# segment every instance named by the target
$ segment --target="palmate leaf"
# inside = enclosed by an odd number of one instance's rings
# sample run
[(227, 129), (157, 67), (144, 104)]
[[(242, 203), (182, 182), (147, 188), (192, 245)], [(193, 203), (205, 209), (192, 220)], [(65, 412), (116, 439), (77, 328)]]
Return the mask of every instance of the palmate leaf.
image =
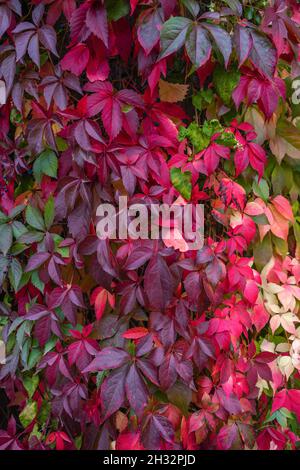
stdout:
[(213, 46), (216, 46), (223, 56), (225, 64), (227, 67), (232, 50), (232, 46), (230, 36), (222, 27), (203, 21), (196, 23), (186, 18), (180, 17), (173, 17), (164, 23), (161, 32), (161, 51), (159, 59), (164, 58), (177, 51), (184, 45), (188, 55), (193, 65), (198, 68), (208, 60), (212, 52)]
[(18, 61), (22, 59), (27, 51), (29, 56), (34, 63), (40, 68), (40, 59), (39, 42), (47, 50), (58, 56), (58, 53), (56, 47), (56, 33), (53, 27), (49, 25), (39, 25), (44, 11), (44, 5), (40, 4), (34, 8), (32, 15), (33, 23), (26, 21), (19, 23), (13, 31), (16, 49), (16, 60)]
[[(86, 449), (90, 448), (126, 450), (271, 449), (296, 448), (299, 431), (294, 415), (300, 416), (299, 363), (292, 357), (300, 345), (297, 335), (300, 294), (300, 229), (299, 202), (300, 174), (299, 123), (297, 117), (298, 70), (299, 18), (297, 0), (276, 0), (253, 5), (241, 0), (204, 1), (196, 0), (29, 0), (0, 0), (0, 336), (6, 346), (0, 358), (0, 381), (8, 400), (4, 423), (0, 416), (0, 449)], [(97, 234), (97, 207), (104, 202), (117, 206), (119, 195), (130, 196), (130, 204), (205, 203), (204, 248), (193, 250), (174, 225), (174, 236), (145, 239), (100, 240)], [(56, 38), (60, 47), (56, 61)], [(271, 388), (276, 377), (278, 391)]]
[[(239, 60), (239, 65), (243, 64), (248, 57), (256, 67), (267, 75), (273, 76), (277, 60), (277, 55), (275, 47), (267, 36), (262, 32), (249, 23), (246, 26), (237, 24), (233, 38), (233, 40), (229, 34), (222, 26), (202, 20), (194, 22), (187, 18), (179, 17), (172, 17), (165, 22), (161, 30), (161, 50), (158, 60), (167, 57), (178, 50), (185, 45), (186, 51), (193, 65), (198, 68), (205, 64), (210, 57), (213, 49), (216, 48), (220, 53), (224, 60), (225, 67), (227, 68), (232, 52), (232, 46), (235, 46)], [(236, 3), (235, 8), (240, 10)]]

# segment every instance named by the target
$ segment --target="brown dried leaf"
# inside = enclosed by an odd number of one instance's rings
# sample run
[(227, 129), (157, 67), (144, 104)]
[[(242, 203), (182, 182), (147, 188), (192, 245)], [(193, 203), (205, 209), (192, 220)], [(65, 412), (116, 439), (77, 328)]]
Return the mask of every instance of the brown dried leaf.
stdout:
[(184, 100), (187, 94), (189, 87), (189, 85), (182, 84), (178, 84), (170, 83), (161, 79), (159, 82), (159, 96), (161, 101), (173, 103), (179, 102)]

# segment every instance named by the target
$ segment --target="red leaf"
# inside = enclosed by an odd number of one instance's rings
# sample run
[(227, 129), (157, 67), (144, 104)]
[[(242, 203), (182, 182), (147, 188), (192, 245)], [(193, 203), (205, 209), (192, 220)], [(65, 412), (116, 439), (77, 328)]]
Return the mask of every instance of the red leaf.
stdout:
[(90, 55), (88, 48), (85, 44), (78, 44), (72, 48), (64, 57), (60, 63), (63, 70), (68, 70), (78, 76), (86, 69), (89, 59)]
[(141, 327), (135, 327), (130, 329), (129, 329), (121, 335), (125, 338), (128, 339), (139, 339), (145, 336), (149, 333), (147, 328)]

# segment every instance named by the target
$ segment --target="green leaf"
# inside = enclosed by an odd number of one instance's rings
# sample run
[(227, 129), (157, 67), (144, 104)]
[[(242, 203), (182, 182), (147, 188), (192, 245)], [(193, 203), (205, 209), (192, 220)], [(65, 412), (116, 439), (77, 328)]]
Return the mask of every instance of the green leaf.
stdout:
[(191, 197), (192, 188), (191, 179), (191, 172), (184, 172), (183, 174), (179, 168), (171, 168), (170, 172), (171, 180), (171, 181), (173, 185), (186, 200), (189, 200)]
[(204, 149), (209, 145), (210, 141), (210, 139), (195, 122), (193, 122), (186, 128), (180, 127), (178, 138), (181, 141), (186, 138), (188, 138), (194, 147), (194, 151), (197, 153)]
[(220, 135), (215, 141), (217, 143), (224, 146), (231, 148), (236, 148), (238, 144), (238, 142), (235, 137), (233, 133), (229, 131), (223, 131)]
[(36, 401), (29, 401), (26, 406), (22, 411), (19, 416), (20, 421), (23, 427), (25, 428), (30, 425), (37, 415), (38, 408), (37, 403)]
[(272, 238), (274, 243), (275, 248), (277, 252), (280, 256), (285, 257), (288, 253), (288, 243), (284, 240), (275, 236), (276, 235), (272, 234)]
[(31, 244), (35, 242), (40, 242), (44, 238), (44, 234), (41, 232), (33, 230), (28, 230), (27, 232), (20, 236), (19, 240), (17, 241), (19, 242), (27, 244)]
[(44, 425), (47, 421), (49, 418), (51, 406), (49, 402), (45, 401), (43, 401), (41, 407), (39, 411), (38, 418), (38, 422), (42, 425)]
[(13, 235), (12, 228), (10, 224), (3, 224), (5, 225), (0, 225), (0, 251), (5, 255), (7, 254), (12, 244), (13, 239)]
[(9, 221), (9, 217), (6, 215), (1, 211), (0, 212), (0, 224), (1, 224), (5, 223)]
[(269, 188), (268, 183), (262, 178), (258, 183), (258, 181), (257, 177), (255, 181), (254, 181), (252, 186), (254, 194), (262, 199), (266, 202), (268, 201), (269, 197)]
[(37, 348), (33, 348), (30, 353), (28, 359), (28, 361), (27, 366), (29, 370), (33, 368), (37, 363), (41, 357), (42, 356), (41, 351)]
[(84, 435), (79, 435), (77, 436), (76, 436), (74, 440), (76, 449), (79, 450), (80, 450), (82, 446), (83, 436)]
[(62, 257), (67, 258), (70, 256), (70, 249), (68, 246), (62, 247), (59, 246), (63, 240), (63, 238), (57, 234), (51, 234), (53, 238), (55, 246), (55, 252), (59, 253)]
[(29, 272), (24, 273), (23, 271), (22, 275), (21, 280), (18, 286), (18, 290), (19, 290), (26, 285), (27, 285), (30, 280), (30, 277), (31, 273)]
[(293, 226), (293, 229), (295, 238), (298, 245), (300, 245), (300, 224), (297, 220)]
[(10, 219), (14, 219), (17, 216), (25, 209), (25, 205), (24, 204), (20, 204), (22, 205), (19, 205), (13, 208), (10, 213)]
[(40, 212), (37, 208), (31, 206), (27, 206), (26, 211), (26, 220), (29, 225), (38, 230), (44, 231), (45, 230), (45, 226), (43, 218)]
[(217, 119), (213, 119), (209, 121), (205, 121), (202, 127), (202, 129), (205, 135), (207, 135), (209, 138), (216, 133), (221, 132), (223, 129), (222, 125), (220, 123)]
[(57, 177), (58, 161), (56, 154), (51, 150), (47, 149), (42, 153), (39, 156), (35, 161), (33, 167), (33, 173), (38, 183), (40, 183), (43, 175), (46, 175), (55, 178)]
[(45, 345), (44, 350), (44, 355), (46, 354), (53, 349), (54, 349), (57, 342), (57, 338), (56, 336), (52, 336), (47, 342)]
[(8, 260), (5, 256), (0, 255), (0, 286), (3, 282), (4, 278), (6, 275), (9, 261)]
[(43, 436), (41, 432), (39, 431), (38, 424), (36, 423), (33, 428), (32, 433), (31, 431), (29, 438), (29, 442), (34, 436), (37, 440), (41, 441)]
[(11, 249), (11, 254), (15, 256), (16, 256), (21, 253), (27, 249), (27, 246), (25, 244), (16, 242), (17, 243), (14, 243)]
[(128, 14), (130, 10), (128, 1), (126, 0), (107, 0), (105, 1), (105, 5), (107, 12), (109, 22), (110, 21), (117, 21)]
[(240, 73), (236, 70), (227, 71), (222, 67), (218, 65), (215, 69), (213, 75), (213, 81), (216, 91), (224, 103), (225, 105), (229, 106), (231, 103), (231, 99), (233, 90), (235, 89), (239, 82), (240, 77)]
[(183, 5), (187, 8), (190, 13), (195, 17), (199, 14), (200, 8), (199, 2), (195, 0), (181, 0)]
[(265, 214), (260, 214), (262, 215), (252, 216), (253, 221), (257, 224), (260, 225), (265, 225), (269, 224), (269, 222)]
[(192, 100), (193, 105), (197, 110), (201, 111), (202, 109), (207, 107), (207, 105), (211, 104), (213, 99), (213, 92), (210, 88), (206, 90), (200, 90), (197, 94), (193, 95)]
[(192, 399), (192, 392), (187, 385), (186, 385), (181, 382), (176, 382), (167, 392), (167, 394), (169, 401), (179, 408), (183, 413), (183, 414), (187, 416), (188, 415), (189, 407), (190, 404)]
[(15, 258), (13, 258), (10, 265), (9, 270), (9, 279), (13, 287), (15, 292), (17, 292), (22, 276), (22, 271), (23, 273), (22, 267), (19, 261)]
[(31, 281), (34, 286), (42, 293), (44, 292), (44, 290), (45, 284), (41, 281), (37, 270), (30, 273), (31, 275)]
[(108, 374), (108, 371), (100, 371), (102, 372), (98, 372), (96, 376), (96, 384), (97, 388), (99, 388), (103, 382), (105, 378)]
[(271, 258), (273, 254), (273, 252), (270, 234), (267, 234), (264, 238), (260, 243), (258, 242), (254, 244), (253, 249), (254, 260), (256, 267), (260, 270), (266, 265)]
[(284, 189), (288, 190), (289, 192), (293, 185), (293, 172), (291, 168), (283, 163), (280, 166), (276, 165), (272, 173), (271, 179), (272, 183), (273, 191), (275, 195), (280, 195), (282, 194)]
[(291, 145), (297, 149), (300, 150), (300, 133), (299, 129), (286, 119), (281, 119), (277, 121), (276, 133), (285, 140)]
[(13, 221), (12, 224), (13, 235), (15, 239), (18, 239), (19, 237), (27, 232), (27, 230), (23, 223), (22, 223), (18, 221)]
[(16, 336), (16, 339), (19, 347), (21, 350), (23, 345), (24, 339), (25, 337), (29, 337), (27, 338), (29, 339), (32, 326), (31, 322), (24, 320), (22, 324), (18, 329)]
[(63, 152), (63, 151), (67, 150), (68, 146), (67, 141), (62, 138), (58, 136), (56, 136), (56, 142), (57, 148), (59, 152)]
[(52, 195), (47, 201), (44, 208), (44, 217), (46, 228), (49, 229), (53, 223), (54, 219), (55, 212), (54, 210), (55, 208), (54, 203), (54, 199)]
[(192, 21), (190, 19), (182, 17), (172, 17), (164, 23), (161, 32), (161, 51), (159, 56), (159, 60), (177, 51), (184, 45), (188, 29), (192, 25)]
[(27, 392), (30, 399), (31, 399), (35, 392), (38, 386), (39, 382), (39, 377), (36, 375), (31, 376), (27, 375), (23, 377), (23, 384)]
[(243, 11), (242, 6), (239, 0), (223, 0), (223, 2), (227, 4), (232, 10), (236, 15), (241, 16)]

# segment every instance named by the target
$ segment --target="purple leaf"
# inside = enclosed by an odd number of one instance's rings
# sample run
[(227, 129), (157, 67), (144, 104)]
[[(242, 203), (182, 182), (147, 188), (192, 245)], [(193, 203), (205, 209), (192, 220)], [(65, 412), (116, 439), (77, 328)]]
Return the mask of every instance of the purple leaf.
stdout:
[(221, 27), (216, 25), (210, 24), (209, 25), (208, 23), (203, 25), (209, 32), (213, 38), (218, 48), (223, 56), (225, 64), (225, 67), (227, 67), (232, 50), (232, 45), (230, 35)]
[(121, 407), (124, 401), (125, 397), (125, 382), (128, 371), (128, 365), (124, 365), (120, 370), (114, 371), (106, 378), (101, 387), (101, 396), (103, 419), (105, 420), (108, 418)]
[(98, 353), (95, 358), (83, 372), (85, 373), (88, 372), (101, 371), (110, 369), (114, 369), (118, 368), (130, 361), (130, 355), (125, 351), (121, 349), (112, 347), (106, 347)]
[(42, 44), (46, 49), (51, 51), (54, 55), (58, 56), (57, 50), (56, 47), (56, 35), (55, 31), (51, 26), (47, 25), (43, 26), (39, 29), (38, 34), (40, 41)]
[(152, 50), (159, 40), (160, 37), (159, 26), (163, 24), (163, 17), (161, 9), (156, 9), (154, 12), (143, 18), (143, 20), (137, 31), (138, 39), (141, 45), (145, 51), (148, 56)]
[(39, 43), (39, 38), (37, 33), (33, 34), (28, 44), (28, 53), (33, 62), (37, 65), (38, 68), (40, 68), (40, 62)]
[(161, 52), (159, 56), (158, 60), (160, 60), (179, 50), (183, 46), (185, 42), (188, 29), (192, 24), (192, 22), (190, 19), (182, 17), (172, 17), (167, 21), (165, 22), (162, 28), (161, 33)]
[(0, 71), (6, 83), (7, 90), (7, 94), (9, 94), (11, 90), (13, 84), (16, 71), (16, 57), (15, 53), (12, 53), (7, 56), (2, 62), (0, 67)]
[(37, 253), (31, 256), (25, 269), (25, 272), (29, 272), (38, 268), (48, 260), (51, 254), (42, 252), (41, 253)]
[(130, 405), (133, 409), (138, 415), (142, 412), (147, 403), (148, 399), (148, 392), (146, 386), (137, 369), (135, 364), (132, 364), (129, 370), (128, 374), (126, 378), (125, 387), (126, 395)]
[(267, 75), (273, 77), (275, 69), (277, 62), (277, 56), (276, 49), (268, 38), (268, 37), (259, 32), (255, 30), (251, 30), (250, 33), (252, 38), (253, 46), (250, 53), (250, 58), (253, 63), (257, 67)]
[(230, 425), (226, 425), (222, 427), (218, 433), (217, 437), (217, 441), (219, 449), (223, 450), (227, 450), (231, 448), (238, 435), (238, 429), (235, 423)]
[(186, 50), (191, 61), (194, 65), (198, 68), (204, 64), (209, 58), (211, 53), (212, 48), (207, 31), (199, 24), (194, 26), (188, 37), (188, 38), (185, 44)]
[(12, 14), (10, 9), (5, 5), (0, 5), (0, 38), (2, 37), (10, 25), (12, 17)]
[(30, 29), (31, 30), (26, 30), (25, 32), (18, 34), (15, 36), (16, 56), (16, 61), (18, 62), (25, 55), (28, 45), (30, 39), (34, 33), (34, 30)]
[(43, 3), (41, 3), (35, 7), (32, 13), (32, 19), (35, 25), (38, 26), (43, 16), (45, 9), (45, 5), (44, 7)]
[(237, 52), (237, 53), (239, 60), (239, 67), (243, 64), (248, 57), (253, 44), (252, 38), (249, 31), (246, 27), (238, 25), (237, 25), (234, 32), (234, 41)]
[(106, 9), (102, 4), (98, 7), (96, 6), (89, 9), (86, 16), (86, 24), (93, 34), (103, 41), (104, 45), (108, 48), (108, 26)]
[(173, 386), (176, 381), (177, 377), (177, 374), (175, 366), (175, 360), (173, 354), (169, 354), (164, 360), (162, 364), (159, 369), (159, 377), (160, 383), (163, 389), (167, 390)]

